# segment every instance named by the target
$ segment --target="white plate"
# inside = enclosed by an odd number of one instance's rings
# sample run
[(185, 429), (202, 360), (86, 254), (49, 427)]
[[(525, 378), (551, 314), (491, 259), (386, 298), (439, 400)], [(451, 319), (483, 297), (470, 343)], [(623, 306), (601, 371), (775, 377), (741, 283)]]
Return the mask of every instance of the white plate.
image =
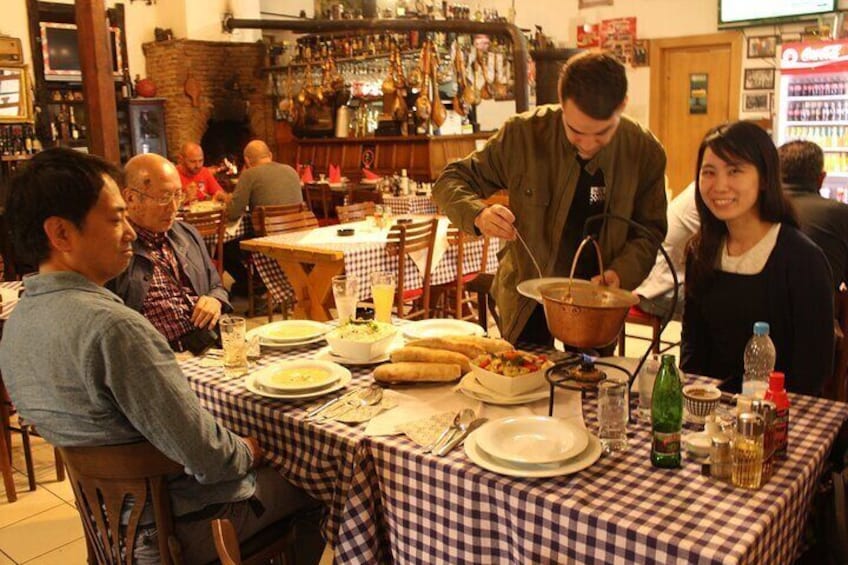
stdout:
[(428, 319), (407, 324), (402, 327), (402, 331), (404, 336), (411, 339), (416, 339), (440, 337), (447, 335), (467, 335), (484, 336), (484, 329), (479, 325), (467, 321), (451, 319)]
[(506, 406), (526, 404), (540, 400), (549, 398), (550, 390), (548, 384), (535, 390), (513, 397), (503, 396), (487, 389), (477, 381), (474, 373), (467, 373), (457, 386), (458, 390), (470, 398), (481, 401), (488, 404)]
[(327, 388), (322, 389), (305, 393), (277, 394), (260, 389), (255, 386), (253, 375), (248, 375), (244, 380), (246, 389), (258, 395), (270, 398), (288, 400), (296, 400), (316, 398), (338, 390), (343, 388), (350, 383), (352, 378), (349, 372), (335, 383), (335, 384)]
[(519, 294), (528, 298), (535, 300), (540, 303), (544, 303), (540, 293), (540, 287), (548, 284), (555, 283), (568, 282), (570, 279), (566, 277), (548, 277), (546, 278), (542, 278), (530, 279), (523, 281), (517, 285), (517, 290)]
[[(281, 394), (304, 393), (328, 388), (334, 384), (345, 374), (350, 374), (347, 369), (333, 362), (309, 359), (279, 361), (263, 368), (253, 374), (254, 381), (264, 389), (272, 392)], [(273, 382), (274, 376), (285, 370), (304, 370), (306, 369), (318, 369), (323, 374), (318, 378), (313, 380), (297, 382)]]
[(573, 422), (546, 416), (520, 416), (504, 418), (490, 422), (481, 427), (478, 432), (478, 441), (480, 448), (490, 455), (503, 461), (522, 465), (533, 464), (550, 464), (564, 461), (579, 454), (585, 449), (588, 442), (588, 431)]
[(274, 322), (260, 326), (251, 330), (252, 334), (259, 335), (263, 342), (285, 343), (306, 342), (318, 338), (322, 336), (333, 328), (325, 323), (308, 320), (282, 320), (284, 321)]
[(506, 462), (499, 461), (485, 453), (477, 444), (477, 436), (479, 430), (469, 435), (464, 442), (465, 453), (471, 461), (483, 468), (496, 473), (513, 477), (530, 478), (552, 477), (576, 473), (593, 465), (599, 458), (602, 452), (600, 441), (593, 435), (589, 434), (587, 448), (577, 456), (566, 461), (552, 464), (530, 466), (526, 465), (514, 466)]
[[(267, 341), (260, 338), (259, 342), (262, 347), (281, 349), (292, 348), (317, 343), (325, 340), (324, 335), (304, 341), (290, 342), (283, 342)], [(246, 337), (249, 341), (256, 335), (255, 330), (251, 330), (246, 333)]]
[(360, 181), (361, 184), (371, 184), (375, 185), (379, 183), (382, 179), (382, 177), (380, 178), (374, 179), (362, 178)]
[(350, 360), (344, 357), (334, 354), (327, 346), (318, 351), (315, 356), (315, 359), (333, 362), (343, 365), (356, 366), (365, 366), (383, 363), (388, 361), (390, 357), (390, 352), (388, 352), (383, 355), (366, 361), (354, 360)]

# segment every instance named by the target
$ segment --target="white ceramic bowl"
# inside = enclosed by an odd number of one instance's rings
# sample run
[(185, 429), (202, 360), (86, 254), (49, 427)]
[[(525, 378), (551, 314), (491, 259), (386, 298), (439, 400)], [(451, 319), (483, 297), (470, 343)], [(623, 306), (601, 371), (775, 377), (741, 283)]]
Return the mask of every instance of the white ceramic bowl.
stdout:
[(374, 336), (362, 335), (351, 337), (346, 336), (346, 331), (344, 326), (335, 329), (325, 335), (326, 340), (334, 354), (347, 360), (363, 362), (384, 356), (395, 337), (397, 329), (390, 324), (379, 322), (371, 322), (379, 330), (379, 334)]
[(472, 372), (482, 386), (505, 397), (511, 397), (520, 395), (538, 389), (546, 383), (545, 372), (553, 363), (547, 361), (542, 368), (534, 372), (521, 374), (514, 376), (507, 376), (488, 370), (477, 365), (477, 359), (470, 362)]

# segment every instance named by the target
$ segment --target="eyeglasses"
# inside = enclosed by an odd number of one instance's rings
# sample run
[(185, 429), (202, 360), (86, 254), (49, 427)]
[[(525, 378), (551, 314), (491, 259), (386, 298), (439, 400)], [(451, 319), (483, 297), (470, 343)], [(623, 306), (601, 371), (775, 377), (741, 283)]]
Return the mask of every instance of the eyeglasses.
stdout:
[(153, 196), (140, 190), (133, 188), (129, 189), (145, 197), (152, 199), (157, 205), (164, 206), (174, 202), (179, 205), (184, 201), (184, 193), (180, 190), (170, 193), (166, 193), (159, 196)]

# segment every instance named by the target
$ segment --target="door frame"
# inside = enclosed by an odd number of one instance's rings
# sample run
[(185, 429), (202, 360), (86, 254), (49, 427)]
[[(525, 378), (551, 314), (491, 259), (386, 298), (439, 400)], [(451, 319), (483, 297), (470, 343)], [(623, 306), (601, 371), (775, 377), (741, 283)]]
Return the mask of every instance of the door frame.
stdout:
[(661, 94), (664, 81), (664, 69), (668, 50), (690, 47), (702, 47), (730, 45), (731, 52), (729, 78), (729, 121), (738, 120), (741, 95), (741, 86), (743, 55), (743, 37), (742, 33), (735, 31), (690, 36), (670, 38), (654, 39), (650, 40), (650, 89), (649, 118), (650, 128), (660, 140), (664, 142), (665, 132), (665, 125), (662, 120), (662, 101)]

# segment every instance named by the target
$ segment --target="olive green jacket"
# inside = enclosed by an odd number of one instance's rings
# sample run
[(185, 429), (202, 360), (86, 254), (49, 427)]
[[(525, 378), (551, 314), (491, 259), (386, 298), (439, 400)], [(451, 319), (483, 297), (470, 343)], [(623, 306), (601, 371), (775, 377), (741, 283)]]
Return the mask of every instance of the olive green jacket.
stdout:
[[(560, 105), (540, 107), (512, 118), (478, 151), (446, 167), (434, 186), (434, 199), (455, 225), (469, 233), (478, 233), (473, 221), (486, 205), (481, 200), (504, 188), (509, 192), (510, 208), (516, 217), (516, 226), (539, 262), (543, 276), (569, 276), (554, 271), (564, 227), (580, 173), (576, 149), (566, 138)], [(623, 116), (611, 141), (585, 167), (591, 173), (602, 169), (606, 186), (605, 212), (630, 218), (645, 225), (661, 243), (667, 230), (665, 183), (666, 156), (661, 144), (652, 134), (630, 118)], [(499, 254), (499, 267), (493, 287), (493, 294), (500, 312), (501, 334), (512, 343), (517, 339), (535, 307), (535, 302), (518, 294), (516, 287), (521, 281), (538, 277), (531, 260), (518, 241), (507, 242)], [(599, 234), (604, 268), (614, 270), (620, 277), (622, 287), (631, 290), (640, 284), (654, 264), (658, 246), (624, 222), (608, 219)]]

